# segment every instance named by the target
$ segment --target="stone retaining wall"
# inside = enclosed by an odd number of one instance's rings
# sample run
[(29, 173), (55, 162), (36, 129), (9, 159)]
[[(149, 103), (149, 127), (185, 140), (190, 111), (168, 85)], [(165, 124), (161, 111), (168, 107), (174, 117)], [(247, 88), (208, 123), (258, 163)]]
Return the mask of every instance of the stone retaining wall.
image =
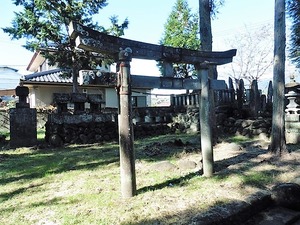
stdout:
[[(218, 134), (234, 134), (246, 136), (251, 137), (258, 136), (263, 134), (267, 137), (270, 135), (272, 122), (271, 117), (266, 117), (268, 118), (261, 117), (250, 119), (245, 119), (238, 116), (236, 117), (232, 114), (235, 114), (229, 109), (228, 112), (224, 112), (216, 111), (216, 120), (217, 130)], [(198, 132), (200, 129), (199, 124), (199, 109), (196, 107), (187, 107), (185, 112), (180, 112), (173, 117), (173, 125), (180, 131), (185, 133), (189, 133)]]
[[(91, 112), (73, 113), (55, 113), (49, 114), (47, 123), (46, 124), (46, 135), (44, 139), (52, 145), (57, 146), (64, 144), (75, 143), (97, 143), (105, 141), (117, 141), (118, 137), (118, 115), (116, 109), (103, 109), (101, 113), (99, 112), (95, 113)], [(134, 138), (142, 138), (148, 136), (152, 136), (172, 133), (177, 132), (183, 132), (186, 130), (180, 128), (184, 127), (174, 122), (174, 119), (178, 113), (184, 114), (186, 110), (184, 107), (148, 107), (144, 108), (134, 108), (132, 118), (133, 118)]]
[[(96, 143), (106, 141), (117, 141), (118, 137), (118, 117), (115, 109), (109, 109), (100, 113), (64, 114), (50, 114), (46, 126), (46, 140), (53, 145), (60, 145), (66, 143)], [(142, 138), (148, 136), (152, 136), (171, 133), (195, 133), (199, 132), (199, 111), (198, 107), (181, 107), (179, 108), (167, 107), (157, 108), (139, 108), (133, 109), (134, 138)], [(226, 113), (217, 113), (217, 117), (218, 134), (237, 134), (251, 137), (263, 134), (267, 137), (270, 135), (271, 127), (271, 118), (264, 118), (260, 117), (256, 119), (241, 119), (228, 116)]]
[[(51, 114), (48, 116), (48, 120), (46, 124), (46, 133), (45, 137), (46, 141), (55, 146), (59, 146), (63, 144), (82, 143), (100, 143), (106, 141), (118, 141), (118, 122), (117, 115), (113, 113), (106, 113), (100, 114), (90, 113), (88, 114), (84, 113), (75, 115), (73, 114)], [(135, 138), (140, 138), (148, 136), (152, 136), (166, 134), (174, 132), (175, 130), (171, 128), (171, 124), (163, 122), (158, 123), (151, 121), (153, 122), (135, 122), (134, 127), (134, 134)], [(148, 115), (151, 119), (150, 115)]]
[(250, 137), (256, 137), (254, 136), (264, 135), (265, 137), (269, 137), (271, 132), (271, 128), (272, 122), (271, 118), (264, 118), (260, 117), (255, 119), (238, 119), (231, 117), (230, 117), (226, 119), (220, 124), (218, 124), (218, 128), (224, 133), (229, 134), (233, 134), (245, 136)]
[[(37, 123), (38, 129), (42, 129), (46, 128), (46, 140), (56, 145), (66, 143), (90, 143), (117, 140), (118, 136), (117, 116), (117, 109), (105, 109), (100, 113), (83, 113), (77, 114), (71, 113), (59, 114), (52, 111), (37, 110)], [(133, 112), (134, 134), (135, 138), (140, 138), (148, 136), (152, 136), (171, 133), (195, 133), (199, 132), (199, 111), (198, 107), (189, 106), (185, 107), (158, 107), (134, 108)], [(225, 111), (216, 111), (217, 128), (218, 134), (237, 134), (251, 137), (263, 134), (268, 137), (271, 131), (271, 118), (267, 118), (259, 117), (255, 119), (242, 119), (234, 115), (231, 110)], [(1, 126), (1, 132), (9, 132), (9, 116), (8, 111), (4, 110), (0, 112), (0, 120), (4, 125)]]

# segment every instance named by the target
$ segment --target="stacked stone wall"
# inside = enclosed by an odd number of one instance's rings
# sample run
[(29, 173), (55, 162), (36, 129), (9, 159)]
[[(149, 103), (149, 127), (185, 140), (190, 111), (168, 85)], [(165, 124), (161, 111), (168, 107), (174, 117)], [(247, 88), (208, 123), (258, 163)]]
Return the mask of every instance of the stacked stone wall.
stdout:
[[(54, 146), (59, 146), (63, 144), (84, 143), (82, 144), (91, 143), (100, 143), (110, 141), (118, 141), (118, 125), (117, 114), (115, 114), (110, 111), (110, 113), (95, 114), (93, 113), (86, 113), (74, 115), (75, 114), (49, 114), (47, 123), (46, 124), (46, 133), (45, 138), (47, 142)], [(153, 136), (172, 133), (176, 131), (172, 128), (171, 123), (166, 123), (161, 119), (157, 119), (163, 122), (154, 122), (159, 116), (154, 116), (152, 122), (135, 122), (134, 127), (134, 138), (141, 138), (149, 136)], [(164, 113), (162, 117), (167, 118)], [(149, 114), (149, 108), (147, 112)], [(149, 119), (151, 118), (148, 114)]]
[[(253, 137), (258, 136), (262, 134), (269, 138), (269, 134), (270, 136), (272, 122), (271, 117), (259, 117), (250, 119), (248, 118), (240, 118), (239, 116), (235, 117), (233, 116), (234, 114), (231, 109), (226, 112), (222, 112), (216, 112), (216, 120), (217, 130), (218, 134), (222, 134), (241, 135), (249, 137)], [(199, 111), (198, 107), (187, 107), (185, 112), (181, 112), (173, 117), (173, 127), (176, 127), (179, 131), (187, 133), (199, 132)]]
[[(109, 112), (98, 114), (93, 113), (73, 114), (50, 114), (46, 126), (46, 140), (53, 145), (69, 144), (74, 143), (96, 143), (108, 141), (118, 141), (118, 117), (115, 110), (109, 110)], [(132, 115), (134, 126), (134, 137), (138, 139), (143, 137), (160, 135), (174, 133), (198, 133), (200, 129), (199, 124), (199, 111), (198, 107), (183, 107), (175, 109), (171, 107), (153, 108), (144, 108), (134, 109)], [(239, 135), (250, 137), (258, 136), (262, 134), (268, 138), (271, 131), (271, 118), (266, 118), (260, 117), (253, 119), (248, 119), (236, 118), (223, 112), (216, 115), (217, 123), (217, 128), (218, 135), (226, 134)]]

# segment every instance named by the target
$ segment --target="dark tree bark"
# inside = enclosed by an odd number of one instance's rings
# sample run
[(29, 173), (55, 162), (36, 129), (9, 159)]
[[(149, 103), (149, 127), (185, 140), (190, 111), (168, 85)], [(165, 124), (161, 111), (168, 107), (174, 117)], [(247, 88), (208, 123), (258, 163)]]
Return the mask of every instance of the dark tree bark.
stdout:
[[(215, 104), (214, 103), (213, 90), (207, 89), (207, 93), (203, 93), (203, 89), (201, 90), (200, 114), (201, 145), (201, 149), (203, 158), (203, 170), (204, 176), (209, 177), (213, 175), (214, 170), (213, 151), (212, 145), (215, 136), (216, 128), (214, 108)], [(205, 51), (212, 51), (212, 41), (211, 18), (211, 13), (210, 0), (199, 0), (199, 21), (200, 39), (201, 43), (200, 46), (200, 50)], [(200, 76), (202, 87), (203, 88), (204, 81), (208, 83), (209, 78), (214, 78), (215, 67), (209, 66), (205, 69), (205, 75), (207, 72), (207, 77), (200, 72)], [(209, 117), (209, 121), (203, 121), (203, 118), (206, 118)], [(207, 101), (208, 104), (202, 101)], [(208, 96), (202, 96), (206, 94)], [(202, 71), (204, 72), (203, 68)]]
[[(200, 46), (200, 50), (205, 51), (212, 51), (212, 36), (211, 19), (212, 11), (211, 4), (211, 0), (199, 0), (199, 21), (200, 39), (201, 43)], [(213, 142), (216, 142), (216, 123), (215, 112), (214, 107), (215, 109), (215, 104), (213, 90), (210, 90), (210, 115)], [(210, 79), (217, 79), (217, 71), (216, 66), (209, 66), (208, 75)]]
[(200, 50), (207, 51), (212, 51), (212, 37), (211, 20), (211, 16), (210, 18), (211, 13), (210, 0), (199, 0), (199, 13), (200, 37), (201, 42), (200, 49)]
[[(211, 0), (199, 0), (199, 23), (200, 39), (201, 43), (200, 46), (200, 50), (205, 51), (212, 51), (212, 34), (211, 19), (212, 11)], [(209, 77), (212, 79), (217, 79), (217, 73), (216, 66), (211, 66), (209, 70)]]
[(275, 7), (274, 30), (274, 55), (273, 78), (273, 92), (274, 90), (273, 105), (272, 127), (271, 136), (271, 143), (269, 149), (273, 154), (280, 155), (287, 152), (285, 133), (285, 116), (284, 112), (285, 106), (284, 102), (285, 98), (284, 92), (285, 90), (285, 48), (286, 44), (285, 17), (285, 0), (275, 0)]

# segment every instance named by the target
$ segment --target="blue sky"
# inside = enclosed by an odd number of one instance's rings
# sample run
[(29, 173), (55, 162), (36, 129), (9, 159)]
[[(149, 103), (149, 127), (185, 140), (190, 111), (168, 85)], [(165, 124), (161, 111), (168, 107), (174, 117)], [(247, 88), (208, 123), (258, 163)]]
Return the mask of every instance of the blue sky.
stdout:
[[(109, 17), (113, 15), (118, 15), (121, 22), (127, 17), (130, 23), (129, 28), (125, 33), (125, 38), (147, 42), (156, 44), (162, 36), (164, 25), (176, 1), (177, 0), (153, 0), (149, 1), (133, 0), (119, 1), (121, 0), (108, 0), (109, 5), (100, 11), (100, 15), (96, 15), (95, 19), (99, 24), (104, 25), (109, 24)], [(212, 27), (214, 43), (214, 50), (226, 50), (230, 47), (224, 45), (224, 40), (229, 38), (237, 31), (248, 27), (249, 29), (256, 28), (264, 24), (273, 23), (274, 11), (274, 0), (225, 0), (225, 5), (219, 9), (219, 13), (212, 23)], [(30, 61), (33, 54), (20, 46), (26, 41), (22, 40), (16, 41), (11, 41), (9, 36), (0, 29), (0, 65), (5, 65), (20, 69), (20, 72), (24, 72), (23, 70)], [(1, 0), (0, 16), (1, 14), (0, 27), (10, 26), (12, 20), (14, 16), (13, 12), (19, 10), (8, 0)], [(140, 63), (134, 68), (132, 64), (132, 73), (140, 74), (143, 73), (156, 73), (154, 68), (155, 62), (149, 62), (145, 63)], [(188, 0), (189, 5), (193, 12), (197, 12), (198, 0)]]

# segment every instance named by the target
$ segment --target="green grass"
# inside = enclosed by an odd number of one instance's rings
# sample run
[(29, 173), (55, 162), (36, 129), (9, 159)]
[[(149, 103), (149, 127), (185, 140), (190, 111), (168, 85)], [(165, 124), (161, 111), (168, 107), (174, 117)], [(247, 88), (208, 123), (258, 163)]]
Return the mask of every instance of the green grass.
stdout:
[[(45, 131), (44, 129), (40, 129), (38, 130), (37, 131), (37, 140), (42, 141), (45, 139)], [(6, 137), (6, 141), (9, 141), (10, 139), (10, 133), (5, 131), (0, 131), (0, 135), (4, 135)]]
[(0, 131), (0, 135), (4, 135), (6, 138), (9, 137), (9, 132), (4, 131)]
[(41, 129), (37, 130), (37, 139), (40, 140), (44, 140), (45, 136), (45, 130), (44, 129)]
[[(14, 150), (8, 149), (0, 151), (0, 224), (66, 224), (78, 224), (83, 225), (98, 224), (154, 224), (160, 222), (160, 224), (183, 224), (190, 220), (193, 216), (214, 206), (241, 199), (254, 192), (259, 188), (264, 189), (273, 182), (278, 182), (280, 175), (297, 168), (291, 167), (275, 167), (271, 165), (266, 168), (257, 167), (262, 165), (248, 162), (237, 170), (226, 170), (226, 172), (219, 172), (212, 178), (202, 177), (199, 170), (182, 170), (160, 171), (155, 169), (158, 162), (167, 160), (175, 164), (184, 157), (196, 158), (199, 154), (199, 137), (192, 135), (165, 135), (163, 136), (135, 140), (137, 188), (137, 196), (126, 199), (122, 198), (120, 188), (119, 148), (118, 143), (111, 143), (87, 145), (72, 145), (59, 148), (44, 149), (18, 148)], [(159, 149), (158, 155), (149, 156), (147, 152), (151, 146)], [(174, 145), (174, 141), (179, 139), (183, 142), (183, 146)]]
[(240, 143), (249, 141), (253, 141), (254, 140), (250, 138), (245, 136), (240, 135), (236, 135), (236, 136), (229, 137), (228, 136), (227, 141), (235, 143)]

